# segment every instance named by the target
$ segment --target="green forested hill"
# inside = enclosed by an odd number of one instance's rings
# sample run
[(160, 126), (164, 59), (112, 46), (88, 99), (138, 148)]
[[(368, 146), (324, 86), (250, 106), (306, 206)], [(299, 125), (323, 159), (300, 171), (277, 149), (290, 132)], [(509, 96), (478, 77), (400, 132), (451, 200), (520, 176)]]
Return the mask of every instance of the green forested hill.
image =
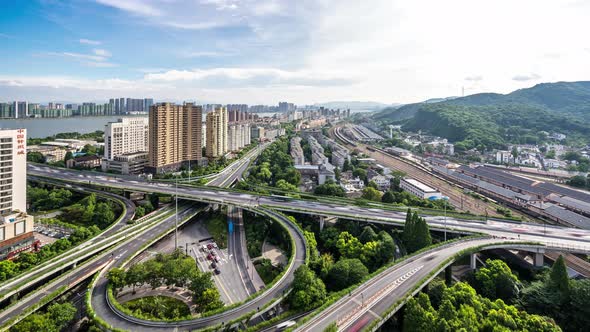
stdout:
[(506, 95), (490, 93), (478, 94), (437, 103), (420, 103), (406, 105), (397, 109), (386, 109), (375, 115), (374, 119), (386, 122), (403, 123), (406, 130), (416, 131), (421, 130), (459, 142), (459, 149), (476, 147), (485, 148), (500, 148), (509, 143), (540, 143), (544, 138), (540, 131), (567, 133), (570, 142), (588, 143), (590, 139), (590, 82), (561, 82), (540, 84), (531, 88), (518, 90)]
[(457, 149), (484, 148), (502, 148), (509, 143), (531, 144), (540, 143), (546, 138), (542, 131), (568, 133), (570, 141), (587, 142), (590, 138), (590, 123), (564, 116), (536, 107), (519, 104), (512, 104), (488, 106), (467, 106), (439, 103), (438, 104), (424, 105), (404, 125), (404, 130), (415, 131), (422, 130), (446, 138), (457, 143)]

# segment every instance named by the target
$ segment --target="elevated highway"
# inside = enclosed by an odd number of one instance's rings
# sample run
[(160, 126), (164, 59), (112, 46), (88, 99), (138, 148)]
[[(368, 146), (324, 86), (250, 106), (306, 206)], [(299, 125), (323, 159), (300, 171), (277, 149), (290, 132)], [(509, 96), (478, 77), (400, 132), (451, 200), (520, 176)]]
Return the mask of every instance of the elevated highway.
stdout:
[[(178, 198), (216, 204), (231, 204), (245, 208), (264, 207), (276, 210), (362, 220), (373, 223), (403, 224), (405, 220), (405, 213), (396, 211), (342, 204), (294, 199), (280, 200), (273, 197), (256, 195), (221, 189), (212, 189), (178, 186)], [(540, 242), (569, 252), (590, 252), (590, 231), (571, 228), (528, 223), (522, 223), (492, 219), (486, 221), (427, 216), (426, 219), (432, 230), (446, 230), (467, 233), (483, 233), (502, 238)], [(71, 183), (82, 183), (148, 193), (154, 192), (171, 195), (175, 195), (175, 187), (171, 184), (140, 181), (130, 181), (92, 173), (52, 168), (45, 166), (31, 165), (28, 170), (29, 174), (40, 177), (48, 177)]]
[(513, 240), (509, 241), (499, 239), (488, 238), (455, 242), (421, 253), (391, 267), (377, 276), (362, 284), (354, 291), (320, 312), (294, 331), (322, 331), (335, 322), (339, 331), (358, 331), (365, 328), (373, 332), (404, 305), (409, 295), (414, 295), (419, 291), (463, 253), (470, 250), (478, 251), (488, 249), (521, 247), (526, 245)]

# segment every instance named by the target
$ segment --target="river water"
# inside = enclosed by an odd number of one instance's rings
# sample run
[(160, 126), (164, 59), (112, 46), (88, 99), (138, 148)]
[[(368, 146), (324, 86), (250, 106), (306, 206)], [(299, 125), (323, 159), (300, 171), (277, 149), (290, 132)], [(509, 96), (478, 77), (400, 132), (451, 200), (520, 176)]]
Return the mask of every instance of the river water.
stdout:
[[(30, 138), (42, 138), (54, 135), (59, 133), (70, 132), (89, 133), (98, 130), (104, 131), (104, 127), (107, 123), (116, 121), (120, 118), (127, 117), (147, 117), (147, 115), (138, 115), (134, 116), (106, 116), (84, 117), (52, 118), (39, 118), (17, 119), (0, 119), (0, 128), (10, 129), (27, 128), (27, 136)], [(256, 113), (261, 117), (272, 116), (276, 113)], [(351, 113), (366, 112), (365, 110), (351, 110)], [(203, 118), (206, 116), (203, 113)]]

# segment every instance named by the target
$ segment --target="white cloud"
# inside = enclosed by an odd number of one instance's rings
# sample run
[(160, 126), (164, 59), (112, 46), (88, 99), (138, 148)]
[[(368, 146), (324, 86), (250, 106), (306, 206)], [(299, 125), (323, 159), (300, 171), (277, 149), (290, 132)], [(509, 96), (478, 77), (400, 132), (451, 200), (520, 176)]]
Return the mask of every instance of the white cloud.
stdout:
[(470, 81), (475, 82), (483, 80), (483, 76), (479, 75), (472, 75), (474, 76), (469, 76), (465, 77), (465, 79), (466, 81)]
[(99, 45), (102, 43), (99, 41), (87, 39), (79, 39), (79, 43), (81, 44), (90, 45)]
[(145, 1), (139, 0), (94, 0), (97, 2), (104, 5), (112, 7), (129, 12), (133, 14), (145, 16), (160, 16), (163, 14), (161, 10), (156, 7), (149, 4)]
[(94, 49), (93, 52), (94, 54), (105, 58), (110, 57), (111, 57), (112, 54), (108, 51), (103, 49)]
[(533, 73), (529, 74), (521, 75), (516, 75), (512, 77), (512, 80), (517, 81), (521, 81), (521, 82), (533, 80), (538, 80), (542, 77), (540, 75)]

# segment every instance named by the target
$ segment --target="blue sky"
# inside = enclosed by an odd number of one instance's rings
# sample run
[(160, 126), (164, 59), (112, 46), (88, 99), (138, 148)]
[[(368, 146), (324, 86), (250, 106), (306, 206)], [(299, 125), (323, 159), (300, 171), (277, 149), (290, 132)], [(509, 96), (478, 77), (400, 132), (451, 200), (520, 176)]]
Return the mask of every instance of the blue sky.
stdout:
[(458, 95), (464, 87), (467, 94), (488, 91), (505, 92), (547, 81), (590, 79), (590, 43), (579, 34), (590, 29), (590, 6), (586, 0), (558, 1), (545, 0), (499, 1), (457, 0), (448, 1), (344, 0), (39, 0), (20, 1), (0, 0), (0, 101), (23, 99), (41, 102), (99, 100), (118, 96), (153, 97), (159, 100), (273, 104), (283, 99), (301, 104), (337, 100), (373, 100), (387, 103), (420, 101), (427, 98)]

